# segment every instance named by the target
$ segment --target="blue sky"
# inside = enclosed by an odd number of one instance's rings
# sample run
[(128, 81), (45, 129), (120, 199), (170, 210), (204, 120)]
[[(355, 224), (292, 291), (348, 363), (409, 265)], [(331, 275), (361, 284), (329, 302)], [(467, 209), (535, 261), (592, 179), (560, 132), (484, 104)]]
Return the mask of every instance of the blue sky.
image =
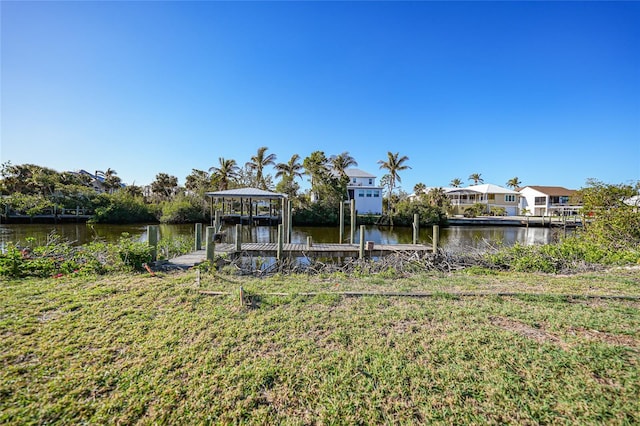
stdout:
[(59, 170), (115, 170), (125, 183), (150, 184), (159, 171), (175, 175), (182, 184), (192, 169), (206, 170), (218, 163), (218, 157), (232, 158), (242, 165), (264, 145), (284, 163), (296, 152), (303, 158), (318, 149), (328, 156), (348, 151), (364, 170), (382, 176), (377, 160), (386, 160), (388, 150), (408, 156), (411, 169), (401, 173), (401, 188), (409, 193), (418, 181), (430, 186), (447, 186), (454, 177), (469, 185), (468, 175), (479, 172), (486, 183), (503, 185), (516, 175), (524, 185), (557, 185), (578, 189), (591, 177), (610, 184), (640, 180), (640, 24), (640, 3), (632, 2), (17, 2), (1, 1), (1, 162), (34, 163)]

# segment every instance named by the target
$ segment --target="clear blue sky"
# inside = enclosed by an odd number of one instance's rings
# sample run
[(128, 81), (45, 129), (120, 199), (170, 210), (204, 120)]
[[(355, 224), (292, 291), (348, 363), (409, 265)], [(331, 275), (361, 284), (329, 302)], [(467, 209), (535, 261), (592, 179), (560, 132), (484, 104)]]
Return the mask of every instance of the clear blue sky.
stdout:
[(242, 166), (263, 145), (285, 163), (296, 152), (303, 158), (318, 149), (328, 156), (348, 151), (364, 170), (382, 176), (378, 163), (390, 150), (408, 156), (411, 169), (401, 173), (402, 189), (410, 193), (416, 183), (446, 187), (454, 177), (469, 185), (468, 175), (479, 172), (486, 183), (502, 185), (517, 175), (524, 185), (557, 185), (578, 189), (591, 177), (611, 184), (640, 180), (640, 2), (49, 2), (1, 1), (1, 162), (33, 163), (59, 170), (115, 170), (125, 183), (149, 184), (160, 171), (177, 176), (181, 185), (193, 168), (205, 170), (218, 164), (218, 157), (233, 158)]

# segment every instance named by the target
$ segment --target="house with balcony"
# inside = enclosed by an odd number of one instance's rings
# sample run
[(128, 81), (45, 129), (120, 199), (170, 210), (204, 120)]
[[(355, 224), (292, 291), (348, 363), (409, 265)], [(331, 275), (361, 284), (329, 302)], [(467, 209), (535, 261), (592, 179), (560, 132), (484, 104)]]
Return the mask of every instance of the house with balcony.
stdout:
[(355, 200), (355, 208), (358, 214), (373, 214), (377, 215), (382, 214), (383, 196), (383, 187), (376, 185), (376, 176), (356, 168), (349, 168), (344, 170), (349, 179), (347, 190), (348, 200)]
[(520, 209), (526, 211), (526, 214), (535, 216), (574, 215), (581, 209), (580, 205), (574, 201), (574, 197), (577, 191), (558, 186), (526, 186), (518, 189), (521, 196), (520, 201)]
[(482, 184), (480, 185), (474, 185), (463, 188), (452, 188), (447, 190), (446, 193), (450, 200), (454, 209), (454, 214), (463, 214), (466, 208), (478, 203), (486, 205), (485, 214), (495, 214), (495, 212), (504, 210), (504, 213), (508, 216), (514, 216), (518, 214), (518, 206), (520, 195), (517, 191), (512, 190), (493, 184)]

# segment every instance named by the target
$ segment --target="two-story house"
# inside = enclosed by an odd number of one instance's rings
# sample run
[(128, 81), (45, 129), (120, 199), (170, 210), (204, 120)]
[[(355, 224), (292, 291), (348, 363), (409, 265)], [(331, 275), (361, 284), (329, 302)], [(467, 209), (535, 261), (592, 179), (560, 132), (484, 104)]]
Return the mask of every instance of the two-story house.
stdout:
[(358, 214), (382, 214), (383, 196), (383, 188), (376, 185), (376, 176), (356, 168), (349, 168), (344, 170), (349, 179), (349, 183), (347, 187), (348, 200), (355, 199), (355, 208)]
[(581, 207), (571, 200), (577, 191), (557, 186), (527, 186), (518, 189), (521, 196), (520, 208), (525, 211), (527, 215), (541, 216), (564, 215), (572, 215), (577, 213)]

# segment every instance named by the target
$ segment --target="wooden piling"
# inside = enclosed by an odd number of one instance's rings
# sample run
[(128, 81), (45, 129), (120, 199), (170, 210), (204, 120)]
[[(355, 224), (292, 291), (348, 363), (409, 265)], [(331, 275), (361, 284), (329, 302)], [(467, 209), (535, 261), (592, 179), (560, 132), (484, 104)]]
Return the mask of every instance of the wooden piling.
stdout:
[(240, 253), (241, 249), (242, 240), (241, 233), (241, 226), (240, 224), (236, 224), (235, 229), (234, 242), (235, 240), (235, 251)]
[(213, 262), (215, 255), (215, 245), (214, 238), (215, 232), (215, 227), (211, 226), (206, 227), (205, 239), (206, 257), (206, 261)]
[(195, 248), (194, 248), (196, 251), (201, 250), (202, 246), (202, 223), (196, 223), (195, 226)]
[(313, 244), (312, 243), (312, 238), (311, 236), (307, 236), (306, 241), (307, 239), (307, 248), (311, 248)]
[(351, 244), (355, 244), (355, 236), (356, 220), (355, 199), (351, 199), (353, 200), (350, 200), (350, 216), (351, 214), (350, 221), (351, 226), (350, 231), (350, 242)]
[(362, 259), (365, 257), (365, 226), (361, 224), (360, 229), (359, 252), (359, 258)]
[(151, 248), (152, 261), (157, 261), (157, 251), (159, 238), (158, 233), (159, 227), (156, 225), (149, 225), (147, 228), (148, 239), (148, 243)]
[(436, 253), (439, 245), (439, 225), (433, 225), (433, 236), (432, 245), (433, 253)]
[(278, 225), (277, 240), (278, 238), (276, 256), (277, 260), (281, 260), (282, 258), (283, 249), (284, 243), (284, 224)]
[(292, 204), (291, 200), (287, 200), (287, 220), (286, 239), (286, 243), (291, 243), (292, 231)]
[(413, 219), (413, 244), (417, 244), (418, 243), (419, 229), (419, 214), (415, 213)]
[(344, 239), (344, 202), (340, 201), (339, 216), (339, 243), (343, 243)]

